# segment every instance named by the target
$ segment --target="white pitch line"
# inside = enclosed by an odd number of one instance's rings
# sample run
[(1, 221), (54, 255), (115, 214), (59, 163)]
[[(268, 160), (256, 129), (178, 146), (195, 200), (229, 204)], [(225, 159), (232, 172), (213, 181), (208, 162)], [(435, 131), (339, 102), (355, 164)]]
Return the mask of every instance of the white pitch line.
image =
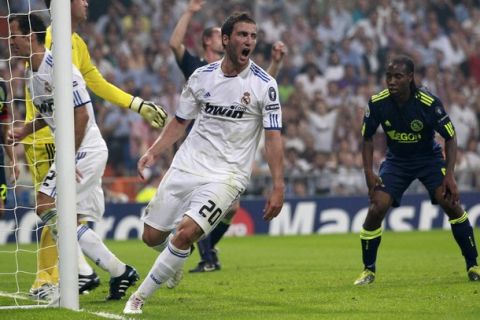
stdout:
[(12, 293), (2, 291), (0, 291), (0, 296), (3, 297), (15, 299), (24, 300), (28, 300), (41, 303), (41, 304), (45, 304), (48, 302), (46, 301), (32, 299), (30, 296), (26, 295), (28, 294)]
[[(37, 301), (42, 304), (28, 305), (20, 305), (4, 306), (0, 306), (0, 310), (17, 309), (28, 309), (41, 308), (45, 308), (49, 306), (45, 304), (47, 302), (39, 300), (41, 301)], [(38, 302), (31, 299), (30, 297), (26, 296), (23, 294), (11, 293), (0, 291), (0, 296), (3, 297), (14, 299), (25, 300), (29, 300), (33, 302), (34, 302)]]
[[(106, 312), (95, 312), (81, 309), (77, 312), (84, 312), (96, 315), (107, 319), (122, 320), (128, 320), (131, 318), (126, 318), (120, 315), (115, 314)], [(45, 304), (30, 305), (20, 306), (0, 306), (0, 310), (11, 309), (26, 309), (41, 308), (45, 308), (52, 307), (51, 305), (47, 305), (45, 301), (38, 301)], [(6, 292), (0, 291), (0, 296), (8, 298), (24, 300), (31, 300), (31, 298), (21, 294), (10, 293)]]
[[(83, 311), (84, 311), (91, 314), (97, 315), (97, 316), (109, 319), (122, 320), (128, 320), (128, 319), (120, 315), (110, 313), (106, 312), (95, 312), (84, 310)], [(81, 311), (83, 310), (79, 310)]]
[(27, 296), (21, 294), (11, 293), (0, 291), (0, 296), (9, 298), (18, 299), (26, 300), (30, 300), (30, 298), (26, 297)]

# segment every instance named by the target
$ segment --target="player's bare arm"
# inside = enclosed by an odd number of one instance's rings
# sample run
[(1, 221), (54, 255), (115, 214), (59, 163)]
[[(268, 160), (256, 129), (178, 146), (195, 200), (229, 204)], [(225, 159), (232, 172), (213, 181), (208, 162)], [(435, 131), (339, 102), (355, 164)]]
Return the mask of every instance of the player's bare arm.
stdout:
[(369, 197), (371, 198), (373, 194), (374, 190), (376, 186), (381, 185), (381, 180), (373, 171), (373, 157), (374, 147), (372, 138), (364, 138), (362, 145), (362, 156), (364, 171), (366, 182), (369, 191)]
[(276, 78), (281, 67), (282, 62), (284, 57), (288, 50), (286, 46), (282, 41), (278, 41), (273, 44), (271, 52), (271, 56), (272, 60), (267, 70), (268, 75), (269, 73), (272, 77)]
[(86, 129), (88, 123), (89, 117), (87, 109), (84, 105), (79, 107), (74, 108), (74, 116), (75, 138), (75, 150), (76, 152), (79, 148), (82, 142), (85, 135)]
[(175, 117), (166, 126), (160, 135), (154, 143), (145, 153), (138, 162), (137, 166), (137, 170), (140, 177), (144, 180), (143, 171), (144, 169), (153, 165), (158, 155), (171, 146), (183, 136), (187, 127), (191, 120), (186, 120)]
[(446, 170), (445, 175), (443, 182), (441, 186), (442, 190), (442, 196), (448, 199), (451, 203), (455, 205), (459, 202), (459, 194), (457, 186), (454, 175), (454, 170), (455, 166), (457, 149), (457, 144), (456, 139), (454, 136), (453, 138), (445, 141)]
[[(13, 144), (5, 144), (4, 147), (5, 152), (10, 162), (6, 165), (11, 169), (9, 173), (11, 181), (13, 181), (19, 177), (20, 171), (19, 167), (15, 165), (15, 161), (14, 157), (15, 153), (13, 146)], [(1, 125), (1, 132), (3, 139), (3, 141), (8, 141), (8, 135), (10, 128), (9, 130), (10, 125), (6, 124), (2, 124), (4, 125)]]
[(175, 57), (178, 61), (182, 61), (185, 51), (185, 47), (183, 43), (189, 24), (193, 15), (201, 9), (206, 2), (203, 0), (191, 0), (189, 3), (187, 8), (177, 23), (169, 41), (170, 47), (174, 53)]
[(23, 139), (27, 136), (47, 126), (47, 124), (40, 115), (37, 115), (34, 121), (28, 122), (25, 123), (24, 126), (14, 128), (8, 132), (7, 137), (7, 142), (8, 144), (12, 144), (17, 143)]
[(284, 199), (284, 190), (285, 186), (284, 182), (283, 161), (283, 145), (280, 131), (276, 130), (267, 130), (265, 133), (265, 154), (267, 162), (269, 166), (272, 178), (272, 191), (267, 200), (264, 210), (264, 220), (269, 221), (271, 220), (279, 214), (283, 205)]

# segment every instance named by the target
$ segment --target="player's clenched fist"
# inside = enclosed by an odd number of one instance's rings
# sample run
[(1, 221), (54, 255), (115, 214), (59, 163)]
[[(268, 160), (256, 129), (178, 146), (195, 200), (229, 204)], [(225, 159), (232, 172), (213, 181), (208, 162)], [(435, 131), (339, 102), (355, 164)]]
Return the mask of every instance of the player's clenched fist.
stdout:
[(156, 128), (162, 128), (165, 124), (168, 117), (167, 113), (162, 106), (157, 106), (154, 102), (146, 101), (139, 97), (134, 97), (130, 105), (130, 109), (134, 110), (146, 119), (150, 124), (152, 126)]

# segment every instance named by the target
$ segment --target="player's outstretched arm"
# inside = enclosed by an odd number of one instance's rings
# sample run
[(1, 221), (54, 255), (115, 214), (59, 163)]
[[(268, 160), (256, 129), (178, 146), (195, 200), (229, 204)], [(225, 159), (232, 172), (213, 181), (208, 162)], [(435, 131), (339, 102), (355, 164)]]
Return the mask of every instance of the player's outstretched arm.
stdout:
[(78, 35), (72, 37), (72, 41), (74, 41), (74, 46), (77, 50), (78, 58), (78, 67), (89, 89), (93, 91), (96, 95), (112, 103), (122, 107), (132, 109), (141, 115), (152, 127), (159, 128), (164, 126), (167, 118), (167, 114), (162, 106), (157, 105), (153, 102), (145, 101), (140, 97), (135, 97), (112, 84), (106, 80), (91, 61), (87, 46), (83, 40)]
[(272, 48), (271, 53), (272, 60), (266, 72), (274, 78), (276, 78), (277, 75), (281, 68), (282, 62), (284, 57), (287, 52), (287, 48), (283, 42), (282, 41), (278, 41), (273, 44)]
[(176, 117), (170, 121), (151, 147), (150, 147), (140, 159), (137, 164), (137, 170), (140, 177), (144, 179), (143, 173), (144, 169), (149, 167), (154, 164), (155, 161), (159, 154), (173, 145), (177, 141), (184, 136), (185, 131), (190, 121)]
[(276, 217), (280, 212), (282, 208), (284, 200), (284, 190), (285, 186), (284, 182), (283, 161), (283, 146), (280, 130), (267, 130), (265, 133), (265, 156), (271, 172), (273, 189), (267, 200), (264, 210), (264, 220), (269, 221)]
[(153, 102), (144, 100), (140, 97), (135, 97), (125, 92), (107, 81), (92, 64), (92, 70), (83, 76), (89, 89), (90, 89), (97, 95), (106, 100), (121, 107), (128, 108), (138, 113), (154, 128), (160, 128), (164, 126), (168, 116), (166, 112), (162, 106), (158, 105)]
[(205, 2), (204, 0), (190, 0), (187, 8), (180, 18), (175, 27), (170, 38), (169, 44), (178, 62), (182, 61), (185, 51), (185, 47), (183, 43), (189, 24), (193, 15), (201, 9)]

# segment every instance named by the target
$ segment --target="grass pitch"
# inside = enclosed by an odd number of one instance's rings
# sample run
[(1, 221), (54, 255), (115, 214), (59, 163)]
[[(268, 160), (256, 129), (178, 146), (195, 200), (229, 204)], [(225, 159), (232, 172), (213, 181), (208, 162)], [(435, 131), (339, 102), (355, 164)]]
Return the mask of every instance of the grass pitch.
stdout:
[[(384, 233), (377, 263), (377, 278), (373, 284), (363, 287), (353, 287), (353, 282), (362, 270), (360, 242), (357, 234), (276, 237), (260, 236), (241, 238), (225, 238), (220, 245), (221, 271), (201, 274), (187, 274), (178, 288), (171, 290), (163, 287), (145, 303), (143, 315), (124, 318), (121, 313), (126, 301), (104, 302), (108, 289), (108, 275), (96, 268), (102, 280), (101, 286), (88, 295), (80, 296), (81, 313), (62, 309), (0, 310), (0, 319), (103, 319), (91, 312), (103, 312), (119, 319), (347, 319), (480, 319), (480, 284), (468, 281), (462, 256), (449, 231), (430, 231), (430, 232)], [(106, 244), (124, 261), (135, 266), (143, 279), (158, 254), (138, 241), (111, 241)], [(2, 277), (0, 286), (2, 292), (15, 292), (16, 284)], [(27, 291), (33, 279), (31, 275), (19, 277), (20, 290)], [(11, 269), (14, 261), (1, 257), (0, 262), (0, 272)], [(34, 269), (34, 259), (22, 257), (22, 268)], [(185, 270), (191, 269), (198, 261), (198, 252), (188, 259)], [(0, 296), (0, 306), (12, 305), (14, 300)], [(478, 229), (475, 238), (480, 239)]]

